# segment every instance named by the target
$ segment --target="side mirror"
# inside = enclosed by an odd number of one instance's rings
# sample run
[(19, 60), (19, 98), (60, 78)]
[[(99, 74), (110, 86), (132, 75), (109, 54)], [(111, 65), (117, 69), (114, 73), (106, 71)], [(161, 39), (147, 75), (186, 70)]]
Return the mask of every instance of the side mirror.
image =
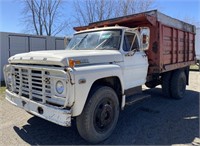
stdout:
[(148, 36), (145, 34), (143, 34), (142, 38), (142, 42), (143, 44), (147, 44), (148, 42)]
[(140, 29), (142, 30), (140, 32), (141, 38), (141, 46), (142, 50), (148, 50), (149, 46), (150, 38), (150, 29), (148, 27), (144, 27)]

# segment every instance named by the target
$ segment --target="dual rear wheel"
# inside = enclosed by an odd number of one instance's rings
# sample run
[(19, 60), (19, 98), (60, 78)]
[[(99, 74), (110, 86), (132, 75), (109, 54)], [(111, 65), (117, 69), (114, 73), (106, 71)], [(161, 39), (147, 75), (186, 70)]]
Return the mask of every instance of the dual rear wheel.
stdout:
[(184, 71), (182, 70), (177, 70), (173, 72), (167, 72), (163, 74), (162, 79), (162, 88), (163, 94), (167, 97), (171, 97), (175, 99), (180, 99), (184, 97), (184, 95), (186, 88), (186, 75)]

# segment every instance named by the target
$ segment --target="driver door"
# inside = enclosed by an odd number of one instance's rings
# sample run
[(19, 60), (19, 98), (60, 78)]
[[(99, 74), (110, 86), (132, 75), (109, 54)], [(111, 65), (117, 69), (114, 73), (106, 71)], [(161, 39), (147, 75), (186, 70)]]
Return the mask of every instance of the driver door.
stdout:
[(142, 50), (140, 50), (140, 43), (139, 38), (137, 34), (133, 32), (125, 32), (123, 44), (124, 56), (124, 77), (125, 89), (130, 89), (134, 87), (139, 86), (145, 83), (146, 81), (147, 72), (148, 68), (148, 62), (147, 57), (144, 51)]

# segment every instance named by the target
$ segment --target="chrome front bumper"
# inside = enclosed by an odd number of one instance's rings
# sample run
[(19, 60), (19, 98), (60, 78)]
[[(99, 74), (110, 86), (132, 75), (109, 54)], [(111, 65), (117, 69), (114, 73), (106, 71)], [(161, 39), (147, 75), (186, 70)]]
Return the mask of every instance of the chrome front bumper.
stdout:
[(16, 106), (21, 108), (31, 113), (32, 114), (44, 119), (62, 126), (68, 127), (71, 126), (71, 110), (62, 109), (57, 107), (54, 107), (52, 106), (39, 103), (38, 103), (27, 98), (25, 98), (9, 91), (7, 89), (6, 91), (6, 99), (11, 103)]

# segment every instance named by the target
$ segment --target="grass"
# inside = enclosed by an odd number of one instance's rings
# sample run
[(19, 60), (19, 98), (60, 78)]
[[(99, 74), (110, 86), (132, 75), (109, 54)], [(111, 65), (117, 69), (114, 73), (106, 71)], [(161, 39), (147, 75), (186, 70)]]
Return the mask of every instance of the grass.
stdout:
[(5, 97), (5, 87), (0, 87), (0, 100), (3, 100)]

